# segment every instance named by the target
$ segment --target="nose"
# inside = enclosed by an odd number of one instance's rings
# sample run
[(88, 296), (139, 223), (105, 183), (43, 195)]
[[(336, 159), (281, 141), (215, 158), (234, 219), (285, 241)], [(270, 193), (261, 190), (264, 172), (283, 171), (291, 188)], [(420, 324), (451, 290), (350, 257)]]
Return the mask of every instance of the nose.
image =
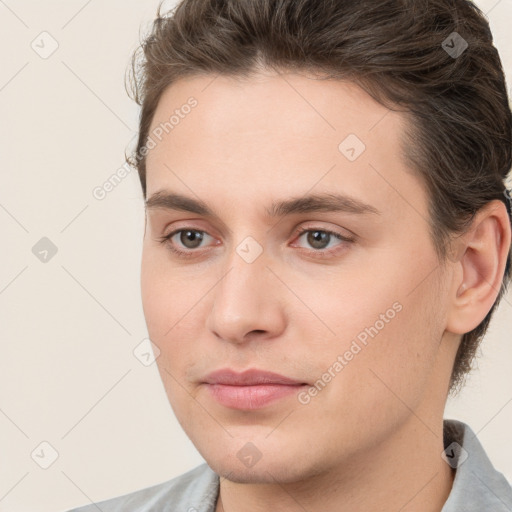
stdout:
[(261, 340), (275, 338), (283, 332), (286, 322), (286, 313), (282, 299), (285, 299), (285, 291), (283, 286), (272, 271), (267, 266), (269, 262), (264, 253), (251, 263), (247, 262), (234, 251), (225, 272), (213, 290), (213, 303), (206, 321), (206, 326), (216, 337), (231, 343), (241, 344), (253, 340)]

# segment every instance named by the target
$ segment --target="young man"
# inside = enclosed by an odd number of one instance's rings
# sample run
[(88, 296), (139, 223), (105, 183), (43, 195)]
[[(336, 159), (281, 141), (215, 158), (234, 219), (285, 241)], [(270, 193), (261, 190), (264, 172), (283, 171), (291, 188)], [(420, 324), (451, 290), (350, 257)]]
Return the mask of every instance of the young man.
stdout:
[(397, 512), (512, 511), (512, 490), (503, 476), (492, 467), (473, 431), (462, 423), (442, 419), (448, 393), (459, 388), (510, 276), (511, 224), (504, 181), (511, 166), (511, 116), (501, 63), (483, 14), (467, 0), (184, 0), (171, 15), (159, 15), (143, 47), (142, 67), (134, 58), (135, 96), (142, 108), (138, 146), (130, 161), (139, 170), (146, 206), (142, 272), (142, 299), (150, 338), (161, 353), (156, 362), (176, 418), (208, 464), (168, 482), (78, 510), (82, 511), (252, 511)]

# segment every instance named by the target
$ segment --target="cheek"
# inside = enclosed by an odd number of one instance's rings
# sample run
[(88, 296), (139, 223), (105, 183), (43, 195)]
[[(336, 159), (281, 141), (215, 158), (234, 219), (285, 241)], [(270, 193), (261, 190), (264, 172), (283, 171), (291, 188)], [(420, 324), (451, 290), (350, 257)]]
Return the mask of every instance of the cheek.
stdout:
[(184, 317), (191, 304), (192, 296), (197, 285), (191, 286), (190, 281), (180, 280), (166, 256), (165, 251), (144, 247), (142, 256), (141, 275), (141, 296), (144, 313), (150, 337), (155, 336), (154, 341), (161, 339), (177, 324), (180, 318)]
[(187, 369), (194, 360), (193, 347), (189, 340), (194, 334), (193, 330), (198, 328), (193, 316), (186, 313), (195, 301), (187, 295), (187, 288), (182, 289), (171, 277), (171, 272), (146, 253), (143, 257), (141, 276), (141, 288), (143, 308), (149, 337), (160, 350), (159, 356), (156, 360), (159, 373), (170, 404), (183, 428), (187, 430), (187, 425), (190, 409), (194, 404), (188, 391), (185, 391), (186, 383), (185, 376)]
[[(436, 269), (436, 257), (425, 250), (422, 257), (398, 259), (396, 253), (389, 258), (379, 258), (380, 264), (367, 265), (364, 272), (348, 272), (323, 286), (322, 300), (317, 298), (314, 309), (318, 312), (336, 335), (329, 334), (330, 343), (318, 338), (314, 348), (318, 377), (329, 381), (331, 373), (335, 375), (319, 394), (332, 403), (354, 403), (353, 411), (383, 411), (404, 407), (397, 396), (412, 406), (421, 399), (421, 395), (435, 365), (441, 335), (443, 331), (442, 318), (438, 313), (442, 306), (442, 291), (436, 288), (440, 276), (434, 271), (425, 279), (429, 272)], [(314, 300), (315, 292), (303, 301)], [(320, 404), (324, 400), (314, 398)], [(345, 407), (337, 410), (342, 414)], [(390, 408), (381, 406), (389, 403)]]
[[(343, 368), (326, 398), (334, 403), (343, 404), (343, 407), (333, 408), (333, 415), (344, 416), (349, 410), (353, 420), (364, 429), (368, 419), (368, 412), (372, 411), (372, 420), (385, 425), (397, 424), (399, 419), (408, 415), (409, 408), (415, 409), (422, 400), (435, 366), (440, 334), (439, 321), (431, 304), (435, 297), (428, 290), (423, 289), (415, 294), (398, 293), (390, 295), (384, 300), (368, 303), (370, 314), (365, 316), (365, 322), (359, 325), (352, 323), (353, 332), (357, 333), (343, 340)], [(331, 355), (331, 364), (335, 359), (336, 353)]]
[[(352, 336), (340, 336), (322, 352), (316, 350), (317, 377), (315, 396), (309, 397), (303, 396), (296, 420), (301, 414), (308, 429), (322, 432), (326, 439), (333, 440), (328, 450), (358, 450), (360, 446), (371, 446), (400, 428), (410, 415), (410, 410), (417, 410), (424, 397), (435, 360), (437, 345), (430, 330), (418, 329), (418, 325), (425, 326), (427, 321), (425, 308), (415, 301), (400, 297), (401, 310), (387, 323), (379, 318), (380, 313), (386, 314), (388, 301), (372, 302), (362, 327), (348, 316), (344, 317), (345, 321), (356, 334)], [(343, 328), (340, 320), (339, 329)]]
[(205, 313), (201, 311), (205, 304), (202, 300), (209, 287), (205, 280), (201, 278), (196, 278), (191, 281), (189, 276), (180, 277), (162, 252), (149, 249), (144, 249), (142, 257), (141, 278), (141, 292), (143, 309), (149, 336), (160, 350), (160, 355), (157, 360), (160, 372), (166, 388), (174, 386), (173, 376), (182, 381), (187, 368), (197, 355), (197, 346), (190, 341), (200, 338), (201, 326), (205, 324), (197, 318)]
[(144, 314), (150, 337), (155, 343), (161, 332), (165, 329), (162, 321), (164, 316), (163, 314), (166, 309), (172, 310), (172, 304), (167, 304), (167, 298), (164, 294), (165, 286), (165, 275), (150, 251), (144, 248), (142, 257), (141, 276), (141, 295)]

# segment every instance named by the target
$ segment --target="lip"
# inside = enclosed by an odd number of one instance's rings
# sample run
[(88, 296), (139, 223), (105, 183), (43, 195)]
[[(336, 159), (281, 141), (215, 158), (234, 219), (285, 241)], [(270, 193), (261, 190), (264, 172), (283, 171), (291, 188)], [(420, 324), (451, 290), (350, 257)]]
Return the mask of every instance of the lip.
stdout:
[(223, 369), (211, 373), (206, 377), (203, 383), (213, 398), (222, 405), (229, 408), (243, 410), (253, 410), (262, 408), (272, 403), (297, 393), (306, 383), (271, 372), (254, 369), (239, 372), (229, 369)]

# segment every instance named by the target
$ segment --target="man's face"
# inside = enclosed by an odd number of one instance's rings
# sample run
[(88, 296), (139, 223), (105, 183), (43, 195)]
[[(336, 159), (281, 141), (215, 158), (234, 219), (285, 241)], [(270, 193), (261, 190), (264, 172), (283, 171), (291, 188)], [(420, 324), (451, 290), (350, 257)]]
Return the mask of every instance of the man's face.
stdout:
[[(399, 139), (406, 126), (402, 115), (387, 110), (354, 84), (310, 79), (301, 75), (262, 75), (243, 81), (221, 76), (196, 77), (175, 83), (162, 95), (150, 130), (153, 140), (147, 162), (147, 216), (142, 265), (142, 300), (150, 338), (161, 352), (157, 363), (169, 400), (181, 425), (213, 470), (233, 481), (296, 481), (348, 464), (355, 457), (371, 457), (373, 449), (410, 428), (428, 435), (431, 419), (442, 413), (452, 361), (442, 343), (448, 296), (429, 234), (427, 196), (418, 178), (406, 167)], [(295, 204), (295, 208), (272, 208), (280, 203), (312, 197), (318, 200)], [(168, 194), (182, 195), (190, 200), (172, 208)], [(187, 208), (192, 202), (201, 202), (210, 211)]]

